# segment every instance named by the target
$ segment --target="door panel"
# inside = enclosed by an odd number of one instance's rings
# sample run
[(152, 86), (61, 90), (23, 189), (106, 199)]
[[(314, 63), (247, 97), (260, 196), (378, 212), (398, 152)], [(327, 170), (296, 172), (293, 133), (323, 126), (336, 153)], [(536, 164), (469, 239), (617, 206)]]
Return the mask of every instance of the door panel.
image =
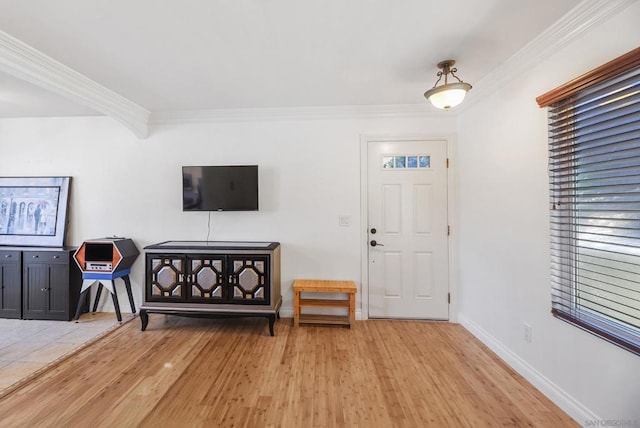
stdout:
[(415, 298), (432, 298), (434, 295), (434, 290), (435, 286), (434, 281), (434, 271), (433, 254), (429, 252), (416, 252), (414, 255), (415, 277), (416, 291)]
[(430, 208), (433, 204), (432, 185), (421, 184), (419, 185), (414, 185), (413, 190), (413, 205), (415, 212), (413, 215), (415, 233), (419, 235), (424, 234), (430, 234), (433, 230), (433, 216)]
[(46, 315), (47, 301), (46, 290), (49, 286), (48, 267), (46, 264), (24, 264), (23, 274), (24, 286), (23, 293), (24, 291), (23, 302), (24, 306), (23, 315), (26, 319), (32, 318), (41, 319)]
[(20, 265), (18, 261), (17, 263), (4, 263), (0, 264), (0, 314), (5, 318), (21, 318), (21, 282)]
[(62, 264), (51, 264), (49, 267), (49, 281), (48, 290), (45, 294), (48, 299), (48, 314), (51, 318), (66, 319), (69, 309), (69, 269), (68, 265)]
[(168, 302), (175, 301), (181, 302), (186, 300), (185, 284), (186, 274), (186, 258), (181, 255), (166, 255), (146, 254), (147, 274), (146, 301)]
[(385, 298), (402, 298), (402, 282), (403, 271), (402, 252), (386, 251), (382, 253), (383, 264), (384, 286), (384, 294)]
[(382, 209), (384, 210), (383, 215), (383, 229), (385, 234), (394, 234), (399, 235), (402, 231), (402, 189), (400, 185), (396, 184), (387, 184), (382, 186), (383, 196), (383, 200)]
[(189, 270), (189, 280), (190, 294), (187, 300), (194, 301), (199, 301), (211, 303), (220, 302), (224, 300), (225, 273), (224, 272), (225, 260), (224, 256), (207, 255), (199, 257), (192, 256), (188, 256)]
[(261, 255), (232, 255), (228, 256), (229, 270), (229, 279), (230, 303), (247, 304), (270, 304), (270, 294), (269, 285), (270, 281), (268, 269), (270, 259), (269, 256)]
[(447, 143), (443, 140), (426, 141), (370, 142), (368, 149), (368, 194), (369, 248), (368, 254), (369, 272), (369, 316), (375, 318), (448, 319), (448, 225), (447, 202)]

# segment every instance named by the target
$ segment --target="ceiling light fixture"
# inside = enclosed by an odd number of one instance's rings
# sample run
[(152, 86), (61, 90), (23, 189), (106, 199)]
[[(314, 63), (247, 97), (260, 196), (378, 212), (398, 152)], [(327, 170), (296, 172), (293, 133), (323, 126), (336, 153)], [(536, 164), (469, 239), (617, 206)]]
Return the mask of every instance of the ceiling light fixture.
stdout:
[[(433, 105), (434, 107), (447, 110), (460, 104), (465, 97), (467, 92), (473, 87), (469, 84), (464, 82), (455, 75), (457, 69), (453, 67), (455, 60), (446, 60), (438, 63), (436, 66), (442, 70), (437, 73), (438, 79), (433, 88), (426, 91), (424, 95)], [(459, 82), (448, 83), (448, 75), (450, 74)], [(444, 74), (444, 84), (437, 86), (441, 79)]]

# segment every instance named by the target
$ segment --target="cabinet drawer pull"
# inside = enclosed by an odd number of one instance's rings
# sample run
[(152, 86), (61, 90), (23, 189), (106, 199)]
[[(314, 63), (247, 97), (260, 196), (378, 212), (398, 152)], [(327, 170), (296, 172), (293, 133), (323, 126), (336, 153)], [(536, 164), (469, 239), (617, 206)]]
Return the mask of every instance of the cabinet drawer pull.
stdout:
[(6, 254), (5, 257), (6, 258), (11, 258), (11, 255), (10, 254)]
[(61, 257), (57, 255), (55, 255), (54, 254), (53, 259), (58, 259)]
[(40, 257), (37, 255), (34, 255), (31, 257), (35, 259)]

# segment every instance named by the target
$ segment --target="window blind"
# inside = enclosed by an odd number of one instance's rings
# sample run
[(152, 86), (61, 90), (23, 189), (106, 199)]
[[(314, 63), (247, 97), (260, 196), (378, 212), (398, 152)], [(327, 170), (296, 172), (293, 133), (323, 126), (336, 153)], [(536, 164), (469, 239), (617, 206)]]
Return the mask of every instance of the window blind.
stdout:
[(560, 318), (640, 355), (640, 67), (636, 67), (578, 91), (550, 105), (548, 110), (549, 130), (549, 176), (550, 180), (552, 313)]

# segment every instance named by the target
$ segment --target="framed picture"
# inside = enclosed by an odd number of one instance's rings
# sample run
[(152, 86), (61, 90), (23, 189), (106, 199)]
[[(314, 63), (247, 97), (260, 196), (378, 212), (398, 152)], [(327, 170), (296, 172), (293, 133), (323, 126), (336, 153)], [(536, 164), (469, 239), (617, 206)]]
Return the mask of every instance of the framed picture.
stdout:
[(0, 245), (9, 246), (40, 246), (63, 247), (65, 239), (71, 177), (0, 177)]

